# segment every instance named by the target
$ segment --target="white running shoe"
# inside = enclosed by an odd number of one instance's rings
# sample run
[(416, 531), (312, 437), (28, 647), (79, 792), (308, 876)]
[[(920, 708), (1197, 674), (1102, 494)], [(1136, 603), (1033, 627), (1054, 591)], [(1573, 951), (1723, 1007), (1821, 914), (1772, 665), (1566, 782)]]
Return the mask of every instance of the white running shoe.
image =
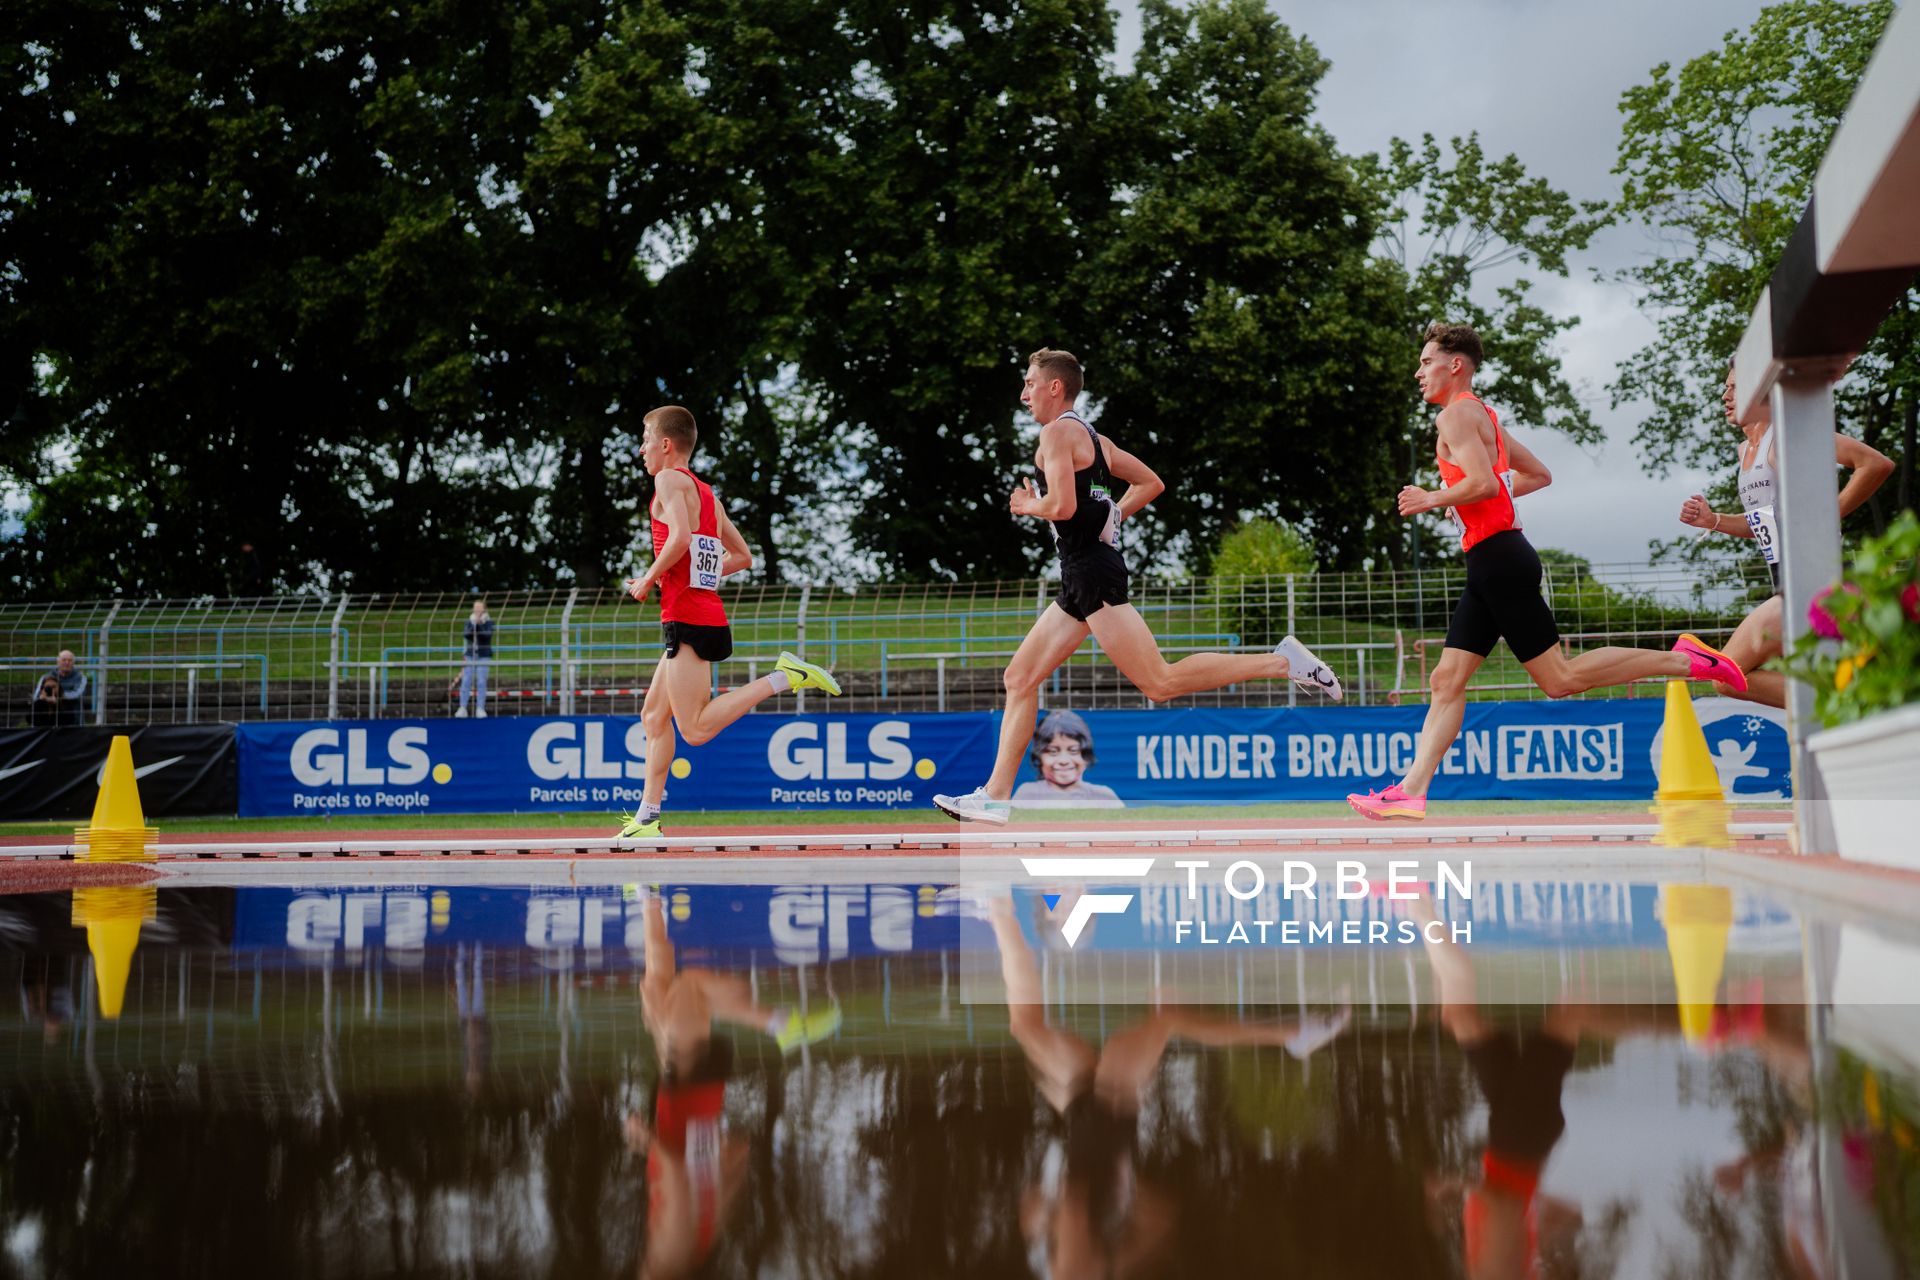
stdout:
[(1288, 634), (1274, 651), (1287, 660), (1290, 668), (1289, 677), (1302, 688), (1318, 692), (1335, 702), (1343, 701), (1344, 690), (1334, 673), (1295, 637)]
[(1330, 1016), (1308, 1016), (1301, 1019), (1294, 1035), (1284, 1043), (1286, 1051), (1298, 1060), (1304, 1060), (1339, 1036), (1346, 1028), (1352, 1015), (1349, 1008), (1343, 1007)]
[(994, 800), (988, 796), (986, 788), (982, 786), (967, 794), (958, 796), (934, 795), (932, 799), (935, 806), (954, 820), (965, 822), (981, 822), (1002, 827), (1008, 823), (1010, 815), (1010, 801)]

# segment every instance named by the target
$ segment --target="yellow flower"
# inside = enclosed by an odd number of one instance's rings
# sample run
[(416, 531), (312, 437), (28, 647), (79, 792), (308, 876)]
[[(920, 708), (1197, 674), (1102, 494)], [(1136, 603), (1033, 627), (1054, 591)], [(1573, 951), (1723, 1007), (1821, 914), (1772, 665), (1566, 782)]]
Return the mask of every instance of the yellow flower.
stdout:
[(1883, 1127), (1880, 1093), (1877, 1078), (1873, 1070), (1869, 1069), (1864, 1072), (1862, 1087), (1862, 1099), (1866, 1116), (1872, 1128), (1878, 1130)]
[(1837, 692), (1844, 692), (1852, 683), (1855, 673), (1855, 661), (1851, 658), (1844, 658), (1839, 663), (1836, 669), (1834, 679), (1834, 687)]

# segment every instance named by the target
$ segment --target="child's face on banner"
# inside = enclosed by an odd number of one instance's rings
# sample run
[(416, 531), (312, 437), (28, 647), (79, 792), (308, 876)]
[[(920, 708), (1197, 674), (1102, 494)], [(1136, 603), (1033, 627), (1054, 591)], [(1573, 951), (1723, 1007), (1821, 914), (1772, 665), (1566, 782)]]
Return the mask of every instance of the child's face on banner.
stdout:
[(1086, 769), (1086, 758), (1080, 743), (1076, 738), (1066, 735), (1055, 735), (1040, 751), (1040, 768), (1043, 778), (1052, 785), (1063, 789), (1071, 787), (1081, 779)]

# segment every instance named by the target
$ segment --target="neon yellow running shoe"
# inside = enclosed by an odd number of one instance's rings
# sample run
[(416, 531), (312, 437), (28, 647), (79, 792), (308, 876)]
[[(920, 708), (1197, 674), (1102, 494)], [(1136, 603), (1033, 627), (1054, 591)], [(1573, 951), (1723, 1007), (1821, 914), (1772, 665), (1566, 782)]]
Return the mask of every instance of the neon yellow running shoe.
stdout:
[(783, 651), (776, 662), (776, 670), (784, 672), (788, 675), (793, 689), (818, 688), (833, 696), (841, 694), (841, 687), (835, 678), (825, 668), (808, 663), (791, 653)]
[(784, 1054), (803, 1045), (812, 1045), (826, 1039), (839, 1029), (842, 1019), (841, 1009), (837, 1001), (822, 1008), (817, 1008), (803, 1016), (790, 1009), (784, 1011), (785, 1019), (781, 1029), (775, 1033), (776, 1044)]
[(643, 821), (637, 812), (627, 816), (623, 821), (623, 825), (616, 838), (621, 839), (663, 839), (663, 834), (658, 816)]

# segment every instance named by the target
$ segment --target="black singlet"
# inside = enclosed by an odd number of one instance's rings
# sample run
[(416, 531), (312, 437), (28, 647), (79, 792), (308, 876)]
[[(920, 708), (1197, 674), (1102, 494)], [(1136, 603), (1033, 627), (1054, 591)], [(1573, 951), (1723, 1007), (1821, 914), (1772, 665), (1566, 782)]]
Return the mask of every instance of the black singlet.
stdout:
[[(1093, 439), (1095, 456), (1088, 468), (1074, 471), (1076, 506), (1073, 515), (1064, 520), (1051, 522), (1057, 549), (1063, 560), (1084, 552), (1102, 543), (1117, 504), (1113, 491), (1113, 480), (1106, 463), (1103, 444), (1097, 432), (1070, 409), (1054, 421), (1071, 420), (1080, 424)], [(1039, 492), (1044, 496), (1048, 493), (1046, 480), (1043, 472), (1038, 481)]]

